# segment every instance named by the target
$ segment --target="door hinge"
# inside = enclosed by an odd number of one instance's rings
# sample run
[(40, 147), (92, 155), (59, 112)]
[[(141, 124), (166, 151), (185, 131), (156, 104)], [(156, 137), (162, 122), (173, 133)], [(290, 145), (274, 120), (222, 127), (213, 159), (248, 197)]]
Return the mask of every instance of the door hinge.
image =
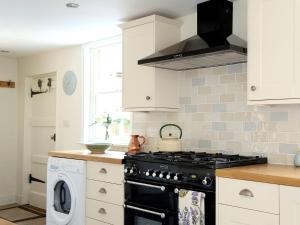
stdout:
[(31, 175), (33, 174), (29, 174), (29, 183), (35, 182), (42, 183), (46, 183), (46, 182), (36, 178)]

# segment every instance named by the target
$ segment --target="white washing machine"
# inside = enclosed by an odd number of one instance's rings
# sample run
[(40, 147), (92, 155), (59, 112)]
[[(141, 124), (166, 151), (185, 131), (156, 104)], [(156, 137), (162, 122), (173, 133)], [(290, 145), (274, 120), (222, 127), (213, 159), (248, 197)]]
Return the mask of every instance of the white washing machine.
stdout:
[(52, 157), (49, 157), (48, 160), (47, 183), (47, 210), (46, 225), (85, 225), (85, 196), (86, 174), (86, 162), (81, 160), (76, 160)]

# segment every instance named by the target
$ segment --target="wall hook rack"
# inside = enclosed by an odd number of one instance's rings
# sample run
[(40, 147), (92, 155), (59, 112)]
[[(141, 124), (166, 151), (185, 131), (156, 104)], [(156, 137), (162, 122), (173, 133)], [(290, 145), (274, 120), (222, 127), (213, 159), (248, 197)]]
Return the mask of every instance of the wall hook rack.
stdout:
[(31, 97), (32, 99), (34, 95), (36, 95), (46, 93), (48, 92), (48, 90), (42, 91), (33, 91), (33, 89), (31, 89)]
[(0, 87), (3, 88), (15, 88), (15, 82), (13, 82), (10, 80), (8, 81), (0, 81)]

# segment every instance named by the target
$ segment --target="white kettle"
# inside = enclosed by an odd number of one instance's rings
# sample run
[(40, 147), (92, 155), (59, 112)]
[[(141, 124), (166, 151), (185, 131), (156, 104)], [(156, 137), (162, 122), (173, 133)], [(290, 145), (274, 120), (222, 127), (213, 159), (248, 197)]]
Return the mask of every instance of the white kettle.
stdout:
[[(166, 124), (160, 128), (160, 133), (159, 131), (160, 137), (160, 138), (158, 146), (159, 151), (170, 151), (174, 152), (178, 151), (182, 151), (182, 145), (181, 141), (182, 135), (182, 130), (178, 125), (174, 124)], [(163, 137), (162, 132), (165, 127), (168, 127), (171, 126), (178, 128), (179, 132), (180, 130), (179, 137), (174, 137), (174, 135), (170, 132), (168, 135), (168, 137)]]

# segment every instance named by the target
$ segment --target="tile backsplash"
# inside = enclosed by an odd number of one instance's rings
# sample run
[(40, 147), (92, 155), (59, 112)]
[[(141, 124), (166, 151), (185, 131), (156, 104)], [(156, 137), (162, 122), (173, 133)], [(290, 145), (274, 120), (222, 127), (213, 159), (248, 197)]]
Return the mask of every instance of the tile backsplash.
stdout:
[(239, 64), (222, 67), (185, 71), (180, 78), (180, 97), (181, 111), (177, 113), (152, 112), (148, 113), (133, 113), (133, 131), (145, 135), (148, 140), (145, 150), (156, 150), (159, 137), (159, 128), (166, 123), (174, 123), (180, 125), (183, 129), (183, 150), (235, 153), (246, 155), (266, 155), (271, 163), (282, 164), (293, 164), (294, 155), (299, 150), (300, 142), (300, 105), (277, 105), (251, 106), (247, 105), (247, 85), (246, 64)]

